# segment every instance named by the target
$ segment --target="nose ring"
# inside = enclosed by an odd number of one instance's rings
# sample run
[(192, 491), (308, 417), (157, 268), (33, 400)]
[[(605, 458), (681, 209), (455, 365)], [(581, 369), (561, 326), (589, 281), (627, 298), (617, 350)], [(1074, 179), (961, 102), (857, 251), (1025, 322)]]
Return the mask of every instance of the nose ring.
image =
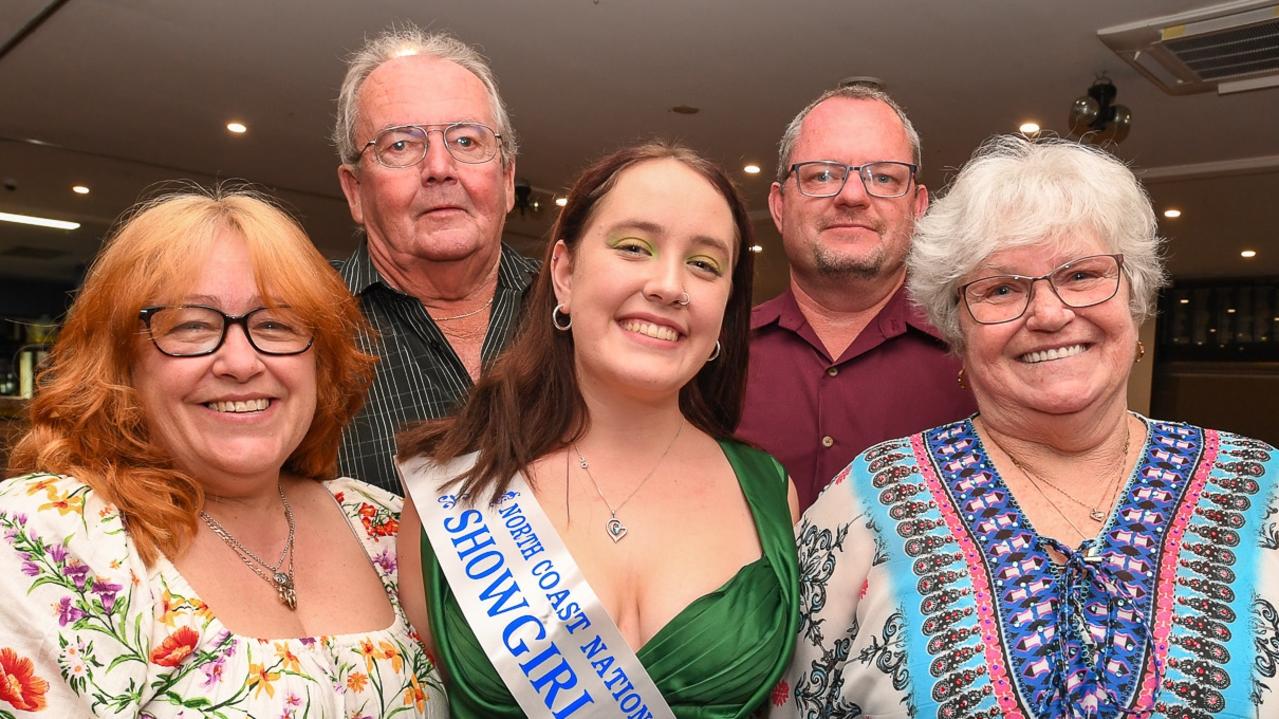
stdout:
[(687, 292), (682, 292), (679, 298), (675, 301), (679, 306), (685, 307), (690, 304), (690, 300), (689, 296)]

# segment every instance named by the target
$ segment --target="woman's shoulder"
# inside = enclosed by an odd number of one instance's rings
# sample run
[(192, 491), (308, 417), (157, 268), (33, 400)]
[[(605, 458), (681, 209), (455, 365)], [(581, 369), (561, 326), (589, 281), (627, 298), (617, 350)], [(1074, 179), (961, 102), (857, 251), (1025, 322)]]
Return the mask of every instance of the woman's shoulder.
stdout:
[(124, 540), (124, 526), (118, 510), (88, 484), (74, 476), (45, 473), (32, 473), (0, 481), (0, 516), (31, 527), (40, 527), (68, 538), (83, 534), (98, 539), (118, 535)]
[(341, 505), (345, 508), (350, 498), (358, 498), (361, 502), (370, 503), (390, 510), (398, 515), (402, 510), (403, 498), (392, 493), (380, 487), (349, 477), (339, 477), (322, 483)]
[(332, 495), (348, 521), (369, 550), (371, 556), (388, 549), (393, 551), (403, 505), (402, 498), (386, 490), (352, 478), (343, 477), (322, 482)]
[(744, 487), (751, 487), (761, 484), (773, 489), (780, 487), (784, 493), (787, 487), (788, 474), (780, 461), (764, 450), (734, 439), (719, 440), (720, 446), (732, 466), (740, 484)]
[(1276, 449), (1273, 445), (1263, 440), (1257, 439), (1228, 430), (1205, 427), (1188, 422), (1150, 418), (1138, 414), (1138, 417), (1145, 422), (1158, 434), (1166, 436), (1214, 436), (1218, 446), (1221, 450), (1229, 452), (1242, 452), (1252, 459), (1264, 462), (1275, 458)]

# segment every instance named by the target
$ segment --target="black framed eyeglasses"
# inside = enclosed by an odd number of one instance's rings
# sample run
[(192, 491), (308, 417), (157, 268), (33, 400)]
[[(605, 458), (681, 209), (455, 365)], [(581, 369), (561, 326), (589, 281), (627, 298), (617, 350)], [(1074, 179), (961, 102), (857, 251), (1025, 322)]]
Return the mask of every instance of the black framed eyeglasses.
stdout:
[(230, 325), (240, 325), (250, 344), (257, 352), (267, 355), (295, 355), (308, 351), (314, 340), (313, 331), (297, 313), (286, 307), (262, 307), (238, 316), (228, 315), (215, 308), (198, 305), (179, 305), (175, 306), (155, 306), (143, 308), (139, 314), (155, 347), (163, 354), (173, 357), (192, 357), (209, 355), (217, 351), (224, 342)]
[(402, 168), (416, 165), (424, 159), (428, 150), (430, 133), (439, 132), (448, 153), (457, 161), (468, 164), (480, 164), (493, 159), (498, 152), (501, 135), (483, 124), (466, 122), (426, 125), (405, 125), (390, 127), (381, 131), (361, 149), (361, 154), (371, 147), (378, 163), (389, 168)]
[(914, 164), (891, 161), (880, 161), (857, 166), (830, 161), (812, 161), (791, 164), (786, 176), (794, 175), (800, 193), (806, 196), (816, 198), (834, 197), (842, 191), (850, 175), (855, 173), (860, 179), (868, 195), (880, 198), (894, 198), (903, 196), (907, 193), (919, 167)]
[(985, 277), (962, 285), (958, 290), (971, 317), (980, 324), (998, 324), (1013, 321), (1023, 316), (1033, 298), (1035, 283), (1041, 280), (1047, 281), (1052, 291), (1066, 306), (1077, 309), (1098, 305), (1114, 297), (1118, 292), (1123, 261), (1123, 254), (1111, 254), (1082, 257), (1063, 264), (1046, 274), (1038, 276), (1000, 275)]

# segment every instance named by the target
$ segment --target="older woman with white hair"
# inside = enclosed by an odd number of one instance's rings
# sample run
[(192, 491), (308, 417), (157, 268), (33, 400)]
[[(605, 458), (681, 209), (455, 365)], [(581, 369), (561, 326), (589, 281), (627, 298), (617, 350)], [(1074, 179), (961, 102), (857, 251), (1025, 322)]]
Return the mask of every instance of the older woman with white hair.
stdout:
[(964, 362), (959, 379), (972, 387), (980, 411), (974, 417), (870, 448), (834, 479), (797, 527), (801, 573), (801, 631), (778, 715), (906, 717), (1279, 717), (1279, 611), (1279, 531), (1275, 450), (1263, 442), (1186, 424), (1148, 419), (1127, 409), (1126, 388), (1131, 368), (1144, 354), (1137, 328), (1151, 316), (1164, 275), (1151, 202), (1129, 169), (1102, 151), (1063, 141), (999, 137), (982, 146), (919, 227), (910, 262), (910, 291)]

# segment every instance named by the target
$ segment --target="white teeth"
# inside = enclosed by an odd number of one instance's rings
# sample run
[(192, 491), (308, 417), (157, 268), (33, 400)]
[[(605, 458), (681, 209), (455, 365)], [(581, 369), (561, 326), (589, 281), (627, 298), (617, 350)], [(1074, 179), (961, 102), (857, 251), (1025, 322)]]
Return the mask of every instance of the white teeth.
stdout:
[(1086, 348), (1082, 344), (1065, 347), (1055, 348), (1028, 353), (1020, 357), (1021, 361), (1032, 364), (1047, 361), (1061, 359), (1074, 356), (1084, 352)]
[(269, 405), (270, 401), (266, 398), (259, 398), (257, 399), (242, 401), (218, 401), (206, 403), (206, 407), (215, 411), (231, 413), (239, 413), (261, 411), (265, 410)]
[(679, 338), (677, 332), (670, 328), (652, 323), (636, 320), (627, 320), (622, 323), (623, 329), (632, 332), (659, 339), (670, 341), (675, 341)]

